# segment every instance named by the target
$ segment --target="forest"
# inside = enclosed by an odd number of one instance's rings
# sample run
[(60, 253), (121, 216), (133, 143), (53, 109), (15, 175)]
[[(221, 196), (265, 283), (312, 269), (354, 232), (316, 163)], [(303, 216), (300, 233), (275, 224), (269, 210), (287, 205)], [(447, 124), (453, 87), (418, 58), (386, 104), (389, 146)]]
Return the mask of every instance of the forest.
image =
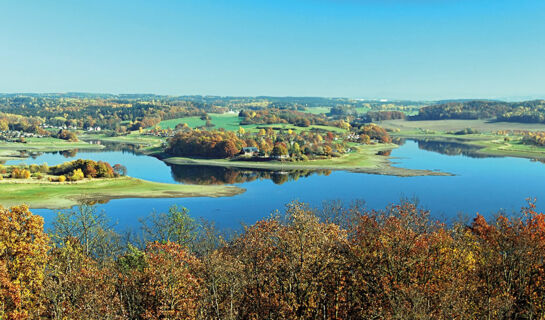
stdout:
[(431, 120), (454, 119), (491, 119), (497, 121), (533, 123), (545, 123), (545, 100), (538, 100), (518, 102), (509, 102), (486, 100), (471, 100), (469, 101), (449, 102), (432, 105), (420, 108), (418, 114), (409, 118), (413, 120)]
[(536, 211), (535, 200), (529, 200), (518, 215), (499, 214), (488, 221), (478, 214), (470, 221), (453, 222), (447, 225), (433, 220), (430, 212), (419, 207), (415, 202), (403, 200), (380, 210), (368, 210), (363, 202), (350, 203), (327, 202), (320, 208), (312, 208), (300, 201), (287, 204), (285, 210), (230, 234), (221, 233), (210, 222), (193, 220), (185, 208), (173, 207), (166, 213), (154, 213), (142, 221), (141, 233), (128, 235), (117, 233), (104, 214), (87, 204), (72, 210), (59, 212), (51, 230), (45, 233), (42, 218), (22, 206), (0, 210), (0, 318), (5, 319), (370, 319), (539, 319), (545, 316), (543, 280), (545, 276), (545, 214)]
[[(327, 125), (343, 128), (358, 114), (370, 110), (387, 113), (392, 112), (393, 118), (400, 118), (400, 112), (416, 110), (423, 102), (401, 101), (384, 102), (338, 98), (286, 97), (250, 97), (172, 96), (126, 94), (115, 95), (103, 94), (66, 93), (68, 94), (0, 94), (0, 131), (19, 131), (45, 135), (52, 133), (45, 129), (49, 127), (84, 130), (99, 128), (122, 134), (132, 131), (156, 126), (161, 121), (193, 116), (206, 117), (208, 113), (224, 113), (230, 110), (237, 110), (241, 119), (240, 124), (291, 124), (302, 127), (313, 125)], [(330, 117), (323, 114), (313, 114), (313, 108), (331, 108)]]

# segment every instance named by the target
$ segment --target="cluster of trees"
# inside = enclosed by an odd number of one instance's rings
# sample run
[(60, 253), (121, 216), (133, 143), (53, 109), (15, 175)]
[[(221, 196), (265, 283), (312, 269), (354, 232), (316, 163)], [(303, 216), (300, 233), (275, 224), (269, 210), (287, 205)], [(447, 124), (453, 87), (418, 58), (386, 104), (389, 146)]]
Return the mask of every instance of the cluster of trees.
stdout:
[[(88, 97), (80, 95), (64, 96), (32, 95), (0, 96), (0, 112), (8, 114), (22, 116), (23, 121), (20, 125), (13, 122), (8, 122), (14, 129), (20, 127), (25, 129), (21, 131), (38, 133), (39, 125), (45, 123), (55, 126), (74, 126), (79, 128), (100, 127), (105, 129), (125, 131), (129, 128), (137, 131), (140, 126), (147, 127), (152, 126), (162, 120), (190, 116), (201, 115), (207, 112), (223, 112), (227, 109), (204, 103), (193, 102), (183, 98), (162, 97), (154, 96), (92, 96)], [(0, 119), (0, 130), (4, 124)], [(28, 121), (31, 125), (27, 126), (24, 121)]]
[(461, 130), (455, 131), (450, 131), (446, 133), (457, 135), (464, 135), (473, 134), (477, 134), (480, 132), (476, 129), (470, 128), (466, 128)]
[(89, 160), (79, 159), (72, 161), (63, 163), (55, 166), (49, 167), (48, 174), (59, 176), (64, 176), (73, 181), (80, 180), (84, 178), (114, 178), (126, 174), (126, 168), (118, 163), (112, 167), (108, 162)]
[(68, 130), (60, 129), (56, 136), (57, 138), (69, 141), (76, 142), (78, 141), (78, 137), (77, 137), (76, 133)]
[(10, 177), (13, 179), (29, 179), (31, 175), (30, 171), (26, 169), (13, 168), (13, 169), (10, 174)]
[[(262, 128), (257, 133), (248, 133), (241, 127), (237, 133), (220, 130), (209, 131), (196, 129), (177, 132), (175, 136), (169, 140), (169, 144), (165, 151), (171, 155), (195, 157), (226, 158), (231, 158), (240, 153), (243, 147), (257, 147), (262, 157), (271, 156), (278, 158), (289, 156), (291, 161), (313, 159), (321, 157), (338, 156), (346, 151), (346, 143), (341, 135), (331, 132), (321, 133), (317, 131), (303, 131), (299, 133), (292, 130), (275, 130), (269, 127), (266, 129)], [(381, 134), (384, 129), (380, 128), (369, 133), (374, 138)]]
[(135, 131), (135, 130), (139, 130), (150, 127), (154, 127), (155, 126), (161, 122), (161, 118), (157, 117), (143, 117), (141, 120), (133, 122), (128, 128), (128, 130)]
[(169, 144), (165, 151), (171, 155), (180, 156), (206, 157), (215, 158), (229, 158), (239, 153), (242, 148), (246, 146), (245, 142), (241, 139), (233, 132), (221, 130), (211, 131), (195, 129), (196, 130), (181, 131), (176, 133), (176, 135), (169, 140)]
[(509, 217), (500, 214), (491, 222), (478, 214), (470, 224), (458, 223), (447, 226), (431, 219), (429, 213), (411, 202), (404, 201), (378, 211), (365, 209), (360, 203), (347, 207), (335, 202), (327, 204), (319, 211), (298, 202), (289, 203), (285, 213), (261, 220), (229, 238), (221, 235), (207, 223), (197, 224), (184, 209), (173, 208), (167, 213), (155, 214), (144, 222), (142, 241), (124, 245), (103, 216), (86, 205), (73, 212), (59, 214), (51, 235), (43, 233), (43, 221), (23, 206), (0, 210), (0, 316), (7, 319), (372, 319), (538, 319), (545, 317), (543, 280), (545, 276), (545, 214), (536, 211), (534, 202), (529, 202), (519, 216)]
[(46, 163), (39, 165), (33, 164), (29, 166), (24, 165), (18, 166), (5, 166), (0, 165), (0, 179), (3, 179), (3, 174), (9, 174), (9, 178), (20, 179), (28, 179), (33, 176), (38, 179), (42, 179), (44, 175), (49, 175), (49, 180), (63, 182), (67, 180), (72, 181), (77, 181), (86, 178), (113, 178), (126, 175), (127, 171), (126, 167), (120, 164), (116, 164), (112, 167), (108, 162), (78, 159), (73, 161), (49, 167)]
[(498, 121), (520, 122), (527, 123), (541, 123), (545, 122), (545, 100), (537, 100), (511, 103), (499, 101), (486, 101), (476, 100), (474, 101), (448, 102), (424, 107), (420, 109), (418, 114), (410, 119), (421, 120), (458, 119), (494, 119)]
[(516, 122), (527, 123), (545, 123), (545, 101), (538, 101), (540, 102), (529, 105), (524, 104), (515, 106), (511, 111), (502, 114), (497, 117), (498, 121)]
[(545, 146), (545, 132), (542, 131), (538, 132), (533, 132), (529, 131), (524, 133), (522, 141), (525, 143), (540, 146)]
[(38, 117), (32, 116), (24, 116), (13, 114), (0, 113), (0, 131), (19, 131), (44, 135), (48, 134), (48, 132), (42, 129), (41, 125), (44, 121), (43, 119)]
[(373, 139), (383, 143), (389, 143), (392, 141), (390, 136), (387, 131), (383, 128), (377, 125), (373, 124), (369, 124), (360, 127), (358, 132), (359, 136), (359, 140), (363, 143), (369, 143), (370, 140)]
[(358, 112), (357, 111), (355, 107), (350, 105), (337, 105), (339, 106), (332, 107), (328, 113), (327, 114), (328, 116), (335, 117), (339, 117), (356, 116)]
[(311, 125), (334, 125), (323, 116), (310, 114), (288, 109), (281, 109), (267, 108), (269, 109), (255, 110), (257, 111), (249, 110), (241, 110), (238, 116), (243, 118), (240, 123), (243, 125), (250, 124), (291, 124), (302, 127), (307, 127)]
[(13, 179), (27, 179), (31, 177), (35, 177), (41, 179), (43, 175), (47, 173), (50, 168), (45, 164), (39, 165), (33, 164), (29, 166), (24, 165), (18, 166), (6, 166), (0, 165), (0, 180), (2, 180), (7, 173), (9, 177)]
[(406, 117), (405, 113), (401, 111), (369, 111), (362, 117), (364, 122), (372, 122), (386, 120), (405, 119)]

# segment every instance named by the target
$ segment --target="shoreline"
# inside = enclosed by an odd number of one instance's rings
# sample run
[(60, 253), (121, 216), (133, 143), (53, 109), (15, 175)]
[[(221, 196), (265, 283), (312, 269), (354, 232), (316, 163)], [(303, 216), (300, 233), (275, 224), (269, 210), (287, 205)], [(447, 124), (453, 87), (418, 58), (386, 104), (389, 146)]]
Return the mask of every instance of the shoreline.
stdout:
[(410, 169), (393, 166), (391, 159), (396, 159), (389, 156), (376, 155), (376, 152), (381, 151), (391, 150), (399, 146), (390, 143), (387, 147), (383, 146), (360, 150), (355, 154), (349, 154), (341, 157), (324, 160), (311, 160), (304, 162), (284, 162), (273, 160), (266, 162), (238, 161), (234, 161), (223, 159), (201, 159), (182, 157), (169, 157), (159, 158), (166, 163), (180, 165), (193, 165), (216, 166), (231, 168), (260, 169), (281, 171), (286, 170), (326, 170), (345, 171), (357, 173), (362, 173), (403, 177), (428, 176), (453, 176), (451, 173), (422, 169)]
[[(511, 122), (499, 122), (484, 120), (462, 120), (456, 119), (452, 120), (387, 120), (376, 123), (388, 129), (398, 131), (390, 133), (392, 137), (415, 140), (420, 140), (440, 142), (454, 142), (466, 145), (481, 148), (473, 152), (482, 156), (523, 158), (533, 160), (545, 160), (545, 147), (536, 146), (528, 144), (521, 143), (521, 136), (513, 135), (499, 135), (493, 134), (499, 130), (515, 131), (517, 130), (540, 131), (545, 131), (545, 124), (537, 123), (530, 124)], [(468, 128), (476, 129), (479, 133), (472, 134), (456, 135), (448, 132), (454, 132)], [(509, 141), (504, 141), (505, 136), (509, 138)]]
[(9, 181), (12, 179), (5, 179), (0, 184), (2, 191), (0, 195), (0, 204), (7, 207), (24, 203), (32, 208), (47, 209), (68, 209), (83, 202), (96, 201), (107, 201), (116, 199), (137, 198), (177, 198), (200, 197), (229, 197), (244, 193), (246, 189), (235, 186), (213, 186), (172, 184), (155, 182), (129, 177), (122, 177), (110, 179), (98, 179), (75, 183), (71, 182), (63, 183), (34, 180), (17, 182)]

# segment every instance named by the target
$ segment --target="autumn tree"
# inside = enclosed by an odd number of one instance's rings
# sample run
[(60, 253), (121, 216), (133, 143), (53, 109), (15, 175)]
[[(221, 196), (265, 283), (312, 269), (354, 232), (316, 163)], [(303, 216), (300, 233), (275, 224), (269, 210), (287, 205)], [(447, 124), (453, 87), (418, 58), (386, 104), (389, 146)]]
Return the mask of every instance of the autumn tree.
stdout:
[(39, 216), (33, 215), (25, 205), (7, 209), (0, 207), (0, 319), (21, 319), (36, 318), (40, 309), (40, 297), (47, 258), (47, 252), (49, 248), (47, 235), (43, 231), (43, 219)]
[(146, 251), (147, 266), (144, 270), (143, 296), (144, 313), (142, 319), (197, 319), (202, 280), (196, 276), (197, 270), (201, 267), (199, 261), (180, 245), (171, 242), (167, 242), (163, 244), (155, 243), (150, 244)]
[(116, 287), (116, 273), (111, 262), (101, 263), (88, 254), (78, 239), (70, 237), (61, 242), (57, 242), (50, 254), (43, 288), (44, 304), (43, 315), (48, 319), (123, 319), (125, 314), (120, 295)]
[(277, 157), (283, 157), (288, 155), (288, 151), (286, 147), (283, 143), (277, 143), (272, 150), (271, 155)]

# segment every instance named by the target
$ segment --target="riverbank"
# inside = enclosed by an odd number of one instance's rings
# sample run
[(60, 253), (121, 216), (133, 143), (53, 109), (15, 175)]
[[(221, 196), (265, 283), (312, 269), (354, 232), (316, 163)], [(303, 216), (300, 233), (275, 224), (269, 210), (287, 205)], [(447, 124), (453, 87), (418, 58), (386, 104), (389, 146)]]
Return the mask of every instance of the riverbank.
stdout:
[(129, 177), (119, 177), (121, 178), (88, 180), (76, 182), (52, 183), (46, 180), (28, 179), (24, 180), (10, 179), (0, 180), (0, 186), (2, 190), (0, 194), (0, 204), (7, 207), (24, 203), (31, 208), (60, 209), (66, 209), (84, 202), (93, 201), (103, 202), (115, 199), (128, 198), (175, 198), (198, 197), (228, 197), (243, 193), (245, 189), (232, 186), (209, 186), (173, 184), (152, 182)]
[(163, 159), (166, 163), (181, 165), (200, 165), (252, 169), (262, 169), (279, 171), (294, 170), (340, 170), (361, 173), (398, 176), (402, 177), (421, 176), (442, 176), (451, 175), (448, 173), (428, 170), (410, 169), (396, 167), (392, 166), (391, 157), (377, 154), (380, 152), (385, 152), (398, 147), (396, 144), (381, 144), (377, 145), (362, 146), (358, 150), (337, 158), (318, 160), (313, 160), (296, 162), (280, 161), (275, 160), (263, 162), (249, 161), (236, 161), (225, 159), (199, 159), (183, 157), (171, 157)]
[(166, 142), (166, 138), (149, 135), (142, 134), (137, 131), (133, 131), (125, 135), (115, 136), (110, 136), (103, 134), (91, 134), (87, 133), (80, 136), (79, 139), (86, 141), (100, 141), (108, 143), (116, 143), (133, 145), (135, 146), (139, 146), (138, 152), (144, 154), (148, 154), (162, 151), (161, 146)]
[(49, 137), (43, 138), (27, 138), (25, 143), (15, 142), (6, 142), (4, 141), (0, 142), (0, 161), (19, 159), (28, 157), (29, 154), (41, 152), (52, 152), (72, 150), (78, 149), (79, 150), (99, 150), (105, 147), (102, 145), (89, 143), (84, 141), (72, 142), (66, 140)]
[[(391, 120), (380, 122), (380, 125), (393, 131), (390, 133), (392, 137), (422, 141), (447, 142), (454, 142), (476, 147), (481, 148), (474, 151), (477, 154), (484, 156), (494, 156), (513, 157), (542, 160), (545, 160), (545, 148), (539, 146), (524, 144), (521, 136), (505, 135), (498, 135), (494, 133), (499, 130), (512, 130), (545, 131), (545, 124), (527, 124), (504, 122), (488, 122), (484, 120), (434, 120), (420, 121)], [(475, 134), (456, 135), (448, 132), (463, 130), (467, 128), (475, 129), (481, 133)]]

